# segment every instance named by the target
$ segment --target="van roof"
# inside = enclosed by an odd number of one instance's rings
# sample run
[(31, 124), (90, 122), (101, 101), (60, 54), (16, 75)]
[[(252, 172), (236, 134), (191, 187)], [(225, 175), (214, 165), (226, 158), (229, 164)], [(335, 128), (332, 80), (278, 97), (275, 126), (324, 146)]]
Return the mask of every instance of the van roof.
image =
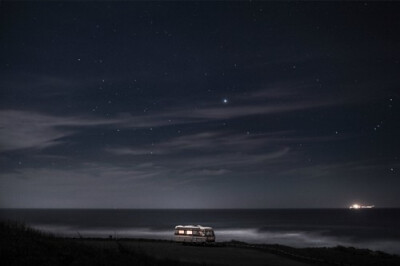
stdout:
[(213, 228), (211, 227), (206, 227), (199, 225), (179, 225), (175, 226), (175, 229), (193, 229), (208, 230), (213, 230)]

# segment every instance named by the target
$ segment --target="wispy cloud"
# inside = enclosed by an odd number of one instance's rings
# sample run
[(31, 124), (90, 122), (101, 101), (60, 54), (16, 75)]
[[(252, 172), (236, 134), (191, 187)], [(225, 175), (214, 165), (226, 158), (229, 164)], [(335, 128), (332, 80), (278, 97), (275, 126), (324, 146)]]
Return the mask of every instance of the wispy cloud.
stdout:
[[(364, 175), (371, 179), (370, 174), (373, 172), (380, 173), (375, 176), (377, 180), (383, 175), (390, 175), (392, 171), (387, 167), (388, 163), (387, 160), (381, 159), (383, 160), (361, 160), (320, 163), (314, 163), (305, 166), (303, 165), (292, 166), (290, 169), (286, 169), (279, 172), (279, 176), (315, 180), (327, 178), (331, 178), (336, 180), (357, 179), (362, 180)], [(392, 168), (398, 168), (400, 165), (399, 163), (392, 163)]]
[(0, 140), (2, 151), (29, 148), (44, 148), (62, 143), (62, 138), (73, 134), (77, 131), (76, 127), (82, 127), (118, 124), (117, 120), (93, 119), (78, 117), (60, 117), (33, 112), (10, 110), (2, 110), (0, 113)]
[[(124, 146), (120, 147), (107, 148), (106, 151), (116, 155), (134, 155), (132, 156), (149, 154), (160, 155), (175, 155), (184, 154), (187, 152), (191, 152), (197, 156), (207, 155), (208, 156), (216, 154), (231, 154), (240, 153), (244, 154), (261, 153), (269, 153), (282, 150), (287, 151), (286, 140), (284, 137), (277, 138), (276, 133), (257, 135), (239, 134), (231, 132), (211, 132), (209, 131), (200, 133), (184, 135), (170, 138), (160, 142), (154, 143), (145, 143), (131, 147)], [(289, 141), (294, 141), (294, 139), (290, 139)]]
[[(11, 110), (0, 110), (0, 141), (2, 145), (2, 151), (29, 148), (44, 148), (63, 143), (62, 139), (67, 136), (78, 134), (80, 129), (95, 126), (106, 126), (118, 128), (147, 128), (166, 127), (176, 125), (209, 123), (213, 121), (234, 119), (244, 117), (260, 115), (269, 115), (281, 113), (308, 110), (313, 108), (330, 107), (344, 102), (331, 99), (320, 100), (314, 97), (308, 98), (293, 96), (299, 94), (299, 88), (289, 90), (288, 88), (280, 90), (274, 89), (256, 91), (249, 95), (241, 96), (239, 103), (228, 105), (207, 103), (197, 108), (182, 106), (153, 112), (149, 114), (136, 114), (122, 113), (109, 118), (94, 116), (56, 116), (33, 111)], [(201, 143), (193, 143), (189, 136), (187, 139), (182, 138), (168, 145), (185, 145), (186, 149), (197, 145), (201, 145), (205, 138), (200, 135), (195, 138)], [(280, 100), (273, 100), (269, 103), (259, 103), (249, 104), (248, 98), (254, 99), (264, 97), (271, 98), (278, 97)], [(233, 142), (241, 143), (242, 139), (234, 139)], [(224, 140), (217, 136), (220, 141)]]
[(137, 144), (134, 146), (115, 146), (112, 148), (107, 148), (106, 151), (116, 155), (131, 155), (136, 156), (152, 154), (155, 155), (176, 155), (183, 154), (187, 152), (191, 152), (199, 156), (203, 154), (212, 155), (216, 153), (229, 154), (236, 154), (238, 153), (250, 155), (258, 154), (258, 155), (268, 153), (270, 158), (272, 153), (278, 156), (282, 153), (288, 153), (290, 150), (289, 146), (296, 144), (303, 144), (310, 143), (339, 141), (350, 138), (352, 136), (337, 136), (335, 135), (310, 137), (306, 136), (299, 136), (297, 131), (278, 131), (260, 134), (255, 134), (239, 133), (231, 131), (206, 131), (200, 133), (190, 134), (169, 138), (163, 141), (155, 143), (149, 143)]

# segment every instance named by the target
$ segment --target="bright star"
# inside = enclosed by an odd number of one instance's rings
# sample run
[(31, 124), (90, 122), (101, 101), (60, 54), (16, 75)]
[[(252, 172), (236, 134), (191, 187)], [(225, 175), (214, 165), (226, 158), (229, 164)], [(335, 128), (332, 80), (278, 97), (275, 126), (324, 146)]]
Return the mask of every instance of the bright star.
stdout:
[(227, 104), (228, 103), (228, 99), (224, 98), (223, 101), (224, 104)]

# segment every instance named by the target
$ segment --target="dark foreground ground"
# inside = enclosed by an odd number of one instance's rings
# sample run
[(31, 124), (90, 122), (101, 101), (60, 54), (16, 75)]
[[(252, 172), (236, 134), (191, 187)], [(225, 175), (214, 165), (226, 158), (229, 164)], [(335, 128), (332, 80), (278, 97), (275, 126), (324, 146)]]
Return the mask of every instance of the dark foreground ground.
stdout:
[(112, 239), (64, 238), (46, 234), (17, 223), (7, 222), (0, 222), (0, 265), (145, 265), (272, 265), (276, 266), (285, 265), (290, 266), (313, 265), (391, 265), (400, 265), (400, 257), (383, 253), (344, 247), (326, 248), (294, 248), (278, 245), (255, 245), (239, 242), (224, 242), (209, 246), (192, 246), (175, 243), (170, 241), (135, 239)]

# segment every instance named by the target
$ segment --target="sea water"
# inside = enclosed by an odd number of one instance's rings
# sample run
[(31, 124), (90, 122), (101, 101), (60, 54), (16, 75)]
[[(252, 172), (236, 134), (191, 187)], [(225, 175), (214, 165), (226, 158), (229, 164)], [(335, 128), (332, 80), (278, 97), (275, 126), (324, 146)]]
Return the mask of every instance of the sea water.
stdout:
[(235, 240), (253, 243), (282, 244), (297, 247), (330, 247), (340, 245), (384, 251), (390, 253), (400, 254), (400, 209), (376, 209), (355, 210), (343, 209), (252, 209), (186, 210), (88, 209), (0, 209), (0, 219), (21, 221), (34, 228), (64, 236), (78, 237), (80, 236), (87, 237), (147, 238), (173, 240), (174, 226), (179, 225), (200, 225), (213, 227), (218, 241), (226, 241)]

